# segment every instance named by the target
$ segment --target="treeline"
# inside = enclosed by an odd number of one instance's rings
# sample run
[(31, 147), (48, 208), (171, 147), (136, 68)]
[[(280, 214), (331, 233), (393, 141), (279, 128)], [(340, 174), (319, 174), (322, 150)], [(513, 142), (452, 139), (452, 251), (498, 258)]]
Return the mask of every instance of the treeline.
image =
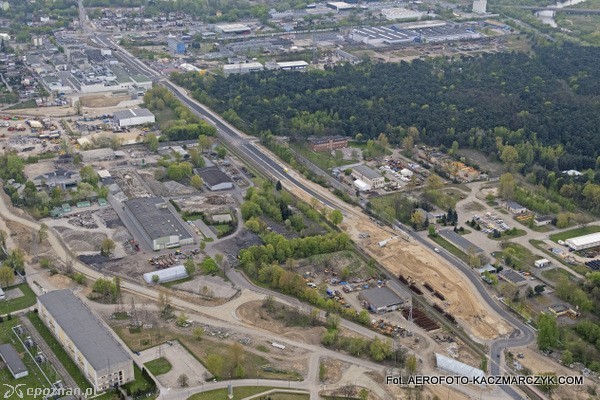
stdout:
[(173, 141), (188, 140), (197, 140), (201, 135), (210, 136), (214, 136), (216, 132), (215, 128), (197, 116), (187, 107), (182, 104), (168, 89), (163, 86), (155, 86), (144, 94), (144, 103), (147, 108), (154, 112), (160, 113), (165, 110), (169, 110), (175, 114), (175, 119), (167, 121), (160, 121), (162, 134), (166, 137), (165, 139)]

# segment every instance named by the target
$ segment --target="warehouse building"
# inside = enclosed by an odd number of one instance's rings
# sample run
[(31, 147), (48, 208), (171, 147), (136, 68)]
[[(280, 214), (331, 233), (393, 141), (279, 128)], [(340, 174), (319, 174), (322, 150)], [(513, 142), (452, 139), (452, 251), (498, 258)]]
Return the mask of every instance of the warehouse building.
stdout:
[(201, 177), (205, 185), (209, 190), (213, 191), (228, 190), (233, 188), (233, 182), (231, 178), (225, 173), (220, 170), (217, 166), (210, 166), (194, 170), (194, 172)]
[[(172, 267), (155, 271), (149, 272), (144, 274), (143, 277), (147, 284), (161, 283), (165, 283), (175, 281), (180, 279), (187, 278), (189, 275), (184, 265), (177, 265)], [(157, 279), (156, 283), (153, 279)], [(154, 278), (155, 275), (158, 278)]]
[(309, 148), (313, 151), (317, 152), (322, 151), (330, 151), (338, 149), (346, 148), (348, 145), (348, 139), (347, 137), (336, 135), (338, 136), (331, 136), (317, 137), (309, 138), (308, 141)]
[(5, 364), (12, 375), (14, 379), (22, 378), (28, 375), (28, 371), (25, 365), (12, 345), (8, 344), (2, 344), (0, 347), (0, 358)]
[(352, 176), (356, 179), (362, 180), (364, 182), (373, 189), (380, 188), (385, 185), (385, 180), (383, 176), (376, 171), (364, 165), (359, 165), (352, 168)]
[(223, 71), (225, 76), (232, 74), (246, 74), (246, 73), (262, 71), (265, 67), (259, 62), (249, 62), (246, 63), (227, 64), (223, 66)]
[(83, 163), (88, 163), (98, 161), (105, 161), (114, 160), (116, 157), (115, 151), (109, 148), (103, 148), (99, 149), (96, 149), (83, 151), (79, 152)]
[(598, 233), (594, 233), (565, 240), (565, 244), (570, 248), (574, 250), (581, 250), (600, 246), (600, 232), (596, 232)]
[(49, 329), (58, 341), (98, 392), (102, 392), (134, 380), (134, 372), (132, 359), (122, 346), (115, 339), (101, 320), (96, 316), (68, 289), (49, 292), (39, 297), (37, 304), (40, 318)]
[(231, 24), (223, 24), (215, 25), (215, 31), (225, 34), (247, 34), (251, 33), (251, 29), (248, 25), (236, 23)]
[(387, 287), (378, 287), (361, 291), (358, 297), (371, 312), (376, 313), (382, 313), (394, 311), (409, 305), (411, 300), (411, 297), (409, 293), (402, 293), (402, 297)]
[(155, 117), (153, 113), (146, 109), (140, 108), (135, 108), (115, 112), (113, 118), (114, 124), (119, 127), (126, 127), (146, 124), (147, 123), (155, 123)]
[(184, 54), (186, 51), (186, 43), (176, 38), (168, 38), (167, 41), (167, 45), (169, 49), (170, 50), (176, 54)]
[(270, 70), (306, 70), (309, 64), (305, 61), (301, 60), (299, 61), (274, 62), (269, 62), (265, 64), (265, 67)]
[(124, 209), (136, 228), (143, 236), (152, 249), (156, 251), (167, 248), (171, 248), (195, 243), (193, 237), (187, 230), (176, 215), (169, 209), (166, 201), (161, 197), (152, 197), (150, 198), (139, 198), (128, 200), (124, 202)]
[(463, 376), (468, 377), (472, 379), (479, 378), (483, 378), (485, 375), (484, 371), (480, 369), (471, 366), (454, 359), (447, 357), (437, 353), (434, 353), (436, 361), (436, 366), (440, 369), (453, 375), (459, 376)]

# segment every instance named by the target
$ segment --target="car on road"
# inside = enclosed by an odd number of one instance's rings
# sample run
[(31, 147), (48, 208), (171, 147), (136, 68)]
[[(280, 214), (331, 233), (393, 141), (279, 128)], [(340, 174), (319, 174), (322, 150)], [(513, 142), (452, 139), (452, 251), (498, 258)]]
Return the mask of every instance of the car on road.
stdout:
[(440, 252), (439, 248), (435, 247), (437, 248), (434, 248), (434, 250), (436, 253), (440, 253)]
[(135, 351), (134, 354), (138, 356), (142, 355), (141, 354), (139, 351)]

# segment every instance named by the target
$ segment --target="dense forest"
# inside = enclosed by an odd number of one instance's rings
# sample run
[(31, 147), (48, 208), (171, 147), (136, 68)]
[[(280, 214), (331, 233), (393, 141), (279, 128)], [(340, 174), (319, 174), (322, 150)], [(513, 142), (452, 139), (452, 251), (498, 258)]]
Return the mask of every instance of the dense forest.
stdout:
[(505, 145), (531, 144), (533, 160), (548, 170), (583, 169), (595, 167), (600, 147), (600, 112), (600, 71), (597, 67), (600, 49), (566, 44), (562, 47), (539, 47), (534, 57), (519, 53), (488, 54), (458, 61), (440, 57), (429, 61), (416, 60), (411, 63), (364, 63), (354, 66), (347, 64), (334, 67), (325, 71), (314, 71), (304, 74), (292, 74), (284, 72), (266, 72), (248, 75), (214, 76), (201, 77), (196, 74), (174, 75), (175, 81), (194, 91), (196, 97), (222, 112), (236, 113), (246, 124), (246, 129), (256, 134), (268, 130), (277, 135), (287, 135), (298, 138), (313, 135), (340, 134), (354, 136), (360, 133), (369, 139), (385, 133), (391, 143), (401, 143), (408, 127), (415, 126), (421, 131), (420, 140), (432, 145), (451, 146), (456, 139), (461, 147), (477, 148), (489, 153), (497, 152), (496, 137), (501, 137)]

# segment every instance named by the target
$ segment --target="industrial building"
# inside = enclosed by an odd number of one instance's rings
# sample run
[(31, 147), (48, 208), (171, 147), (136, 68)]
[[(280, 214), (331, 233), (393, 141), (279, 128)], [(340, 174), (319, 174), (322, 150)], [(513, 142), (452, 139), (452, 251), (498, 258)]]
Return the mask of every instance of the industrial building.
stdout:
[(325, 136), (323, 137), (316, 137), (308, 139), (308, 145), (311, 150), (316, 152), (323, 151), (330, 151), (338, 149), (346, 148), (348, 145), (348, 138), (343, 136)]
[(355, 8), (355, 5), (354, 5), (344, 2), (336, 1), (338, 2), (328, 2), (326, 5), (328, 8), (339, 11), (345, 11), (350, 10)]
[(101, 392), (134, 380), (133, 362), (130, 356), (108, 330), (104, 323), (85, 306), (83, 302), (67, 289), (50, 292), (38, 297), (37, 305), (40, 318), (49, 329), (61, 345), (66, 353), (72, 358), (97, 391)]
[(505, 203), (505, 207), (506, 209), (514, 214), (522, 214), (528, 212), (527, 208), (513, 201), (506, 201)]
[(2, 344), (0, 347), (0, 358), (5, 364), (12, 375), (14, 379), (22, 378), (28, 375), (28, 371), (25, 365), (12, 345), (8, 344)]
[(498, 276), (505, 281), (515, 286), (523, 286), (527, 284), (527, 280), (520, 274), (514, 270), (512, 269), (507, 269), (509, 268), (503, 270), (498, 273)]
[(541, 259), (539, 259), (534, 262), (534, 266), (537, 268), (542, 268), (547, 266), (551, 264), (550, 260), (543, 258)]
[(228, 64), (224, 65), (223, 68), (224, 75), (227, 76), (231, 74), (243, 74), (252, 72), (256, 72), (264, 70), (264, 66), (259, 62), (246, 62), (248, 63)]
[(186, 50), (186, 43), (176, 38), (168, 38), (167, 41), (167, 47), (173, 52), (177, 54), (185, 54)]
[(128, 200), (124, 202), (124, 209), (136, 228), (143, 236), (152, 249), (156, 251), (167, 248), (171, 248), (195, 243), (194, 239), (190, 232), (186, 229), (179, 219), (168, 207), (168, 203), (161, 197), (152, 197), (150, 198), (139, 198)]
[(352, 168), (352, 176), (356, 179), (358, 179), (364, 182), (373, 189), (380, 188), (385, 185), (385, 180), (383, 176), (376, 171), (364, 165), (359, 165)]
[[(177, 265), (172, 267), (151, 272), (145, 273), (143, 277), (147, 284), (159, 283), (165, 283), (175, 281), (180, 279), (187, 278), (189, 275), (184, 265)], [(157, 279), (156, 283), (153, 279)], [(154, 278), (155, 275), (158, 278)]]
[(155, 117), (153, 113), (147, 109), (141, 108), (135, 108), (115, 112), (113, 118), (115, 125), (119, 127), (126, 127), (146, 124), (147, 123), (155, 123)]
[(361, 291), (358, 297), (360, 301), (363, 301), (369, 310), (374, 313), (383, 313), (397, 310), (409, 304), (411, 297), (408, 293), (403, 294), (404, 298), (400, 297), (397, 293), (386, 287), (378, 287)]
[(565, 240), (565, 244), (570, 248), (574, 250), (581, 250), (600, 246), (600, 232), (596, 232), (598, 233), (594, 233)]
[(387, 27), (384, 26), (380, 27), (366, 27), (354, 29), (349, 36), (354, 41), (372, 45), (389, 44), (387, 45), (412, 42), (419, 36), (415, 33), (407, 30), (394, 29), (393, 27)]
[(113, 160), (116, 158), (115, 151), (109, 148), (102, 148), (96, 149), (83, 151), (79, 152), (83, 163), (88, 163), (98, 161), (104, 161)]
[(215, 31), (225, 34), (248, 34), (251, 32), (251, 28), (243, 24), (235, 23), (233, 24), (221, 24), (215, 25)]
[(267, 69), (276, 70), (306, 70), (309, 64), (305, 61), (300, 60), (300, 61), (273, 62), (265, 64)]
[(217, 166), (210, 166), (194, 170), (194, 172), (201, 177), (205, 185), (209, 190), (214, 191), (227, 190), (233, 188), (233, 182), (231, 178), (225, 173), (220, 170)]

